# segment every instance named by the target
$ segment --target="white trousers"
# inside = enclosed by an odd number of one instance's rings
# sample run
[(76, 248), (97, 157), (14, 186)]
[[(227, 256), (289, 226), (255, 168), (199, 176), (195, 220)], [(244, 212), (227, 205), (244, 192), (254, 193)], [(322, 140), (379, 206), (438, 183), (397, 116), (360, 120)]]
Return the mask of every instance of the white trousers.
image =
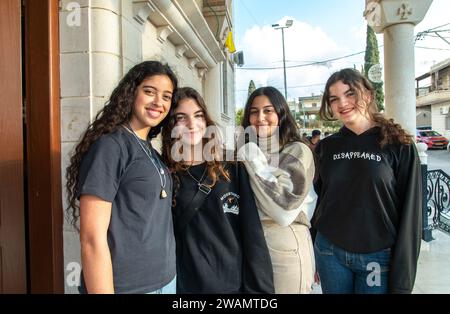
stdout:
[(314, 281), (315, 265), (314, 252), (310, 232), (308, 227), (302, 224), (294, 223), (286, 227), (282, 227), (274, 222), (268, 221), (262, 221), (263, 228), (273, 267), (274, 285), (276, 294), (307, 294), (311, 292)]

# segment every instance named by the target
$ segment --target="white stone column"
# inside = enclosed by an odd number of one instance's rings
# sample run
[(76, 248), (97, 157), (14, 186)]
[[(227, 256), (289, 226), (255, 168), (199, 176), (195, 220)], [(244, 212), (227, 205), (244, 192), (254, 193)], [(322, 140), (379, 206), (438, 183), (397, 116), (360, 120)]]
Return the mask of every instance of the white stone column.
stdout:
[(222, 77), (221, 62), (214, 67), (210, 69), (206, 74), (205, 83), (204, 97), (208, 110), (215, 122), (220, 123), (221, 119), (221, 115), (223, 103), (222, 84)]
[(416, 117), (415, 76), (414, 34), (414, 24), (406, 23), (391, 25), (384, 30), (384, 60), (385, 88), (386, 115), (402, 125), (411, 134), (415, 134), (416, 126)]
[[(121, 33), (120, 29), (121, 1), (117, 0), (104, 1), (82, 0), (61, 0), (60, 5), (59, 19), (60, 39), (60, 56), (61, 138), (61, 168), (61, 182), (64, 187), (66, 183), (65, 176), (71, 153), (88, 125), (103, 106), (122, 75), (121, 60)], [(65, 286), (65, 293), (78, 293), (79, 273), (81, 264), (79, 235), (66, 220), (64, 220), (63, 231)], [(63, 207), (67, 209), (66, 192), (63, 188)]]
[(414, 136), (416, 127), (415, 71), (414, 40), (414, 27), (422, 21), (433, 0), (366, 0), (366, 8), (364, 15), (369, 25), (373, 28), (376, 33), (383, 33), (384, 37), (384, 59), (385, 87), (385, 99), (386, 115), (400, 124)]

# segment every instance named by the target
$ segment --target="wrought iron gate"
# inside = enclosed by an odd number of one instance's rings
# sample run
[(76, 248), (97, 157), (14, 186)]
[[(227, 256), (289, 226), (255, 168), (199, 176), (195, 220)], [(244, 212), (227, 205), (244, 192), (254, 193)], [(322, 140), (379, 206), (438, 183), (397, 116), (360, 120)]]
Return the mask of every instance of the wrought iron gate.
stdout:
[(450, 178), (443, 170), (432, 170), (427, 172), (426, 186), (427, 198), (427, 216), (433, 220), (429, 228), (432, 229), (436, 229), (437, 228), (449, 234), (450, 234)]

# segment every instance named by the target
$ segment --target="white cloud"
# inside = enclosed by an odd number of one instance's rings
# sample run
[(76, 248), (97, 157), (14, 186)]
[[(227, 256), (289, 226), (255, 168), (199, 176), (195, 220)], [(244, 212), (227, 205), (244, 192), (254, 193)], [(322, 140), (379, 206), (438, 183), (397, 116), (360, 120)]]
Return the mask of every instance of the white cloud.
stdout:
[[(288, 17), (283, 17), (278, 23), (283, 26), (286, 19), (293, 19), (294, 23), (292, 27), (285, 30), (286, 66), (290, 66), (339, 57), (365, 50), (366, 40), (366, 23), (362, 17), (360, 25), (354, 25), (343, 38), (333, 38), (319, 27)], [(237, 43), (237, 47), (244, 51), (245, 67), (280, 67), (280, 69), (263, 71), (236, 70), (236, 105), (239, 109), (245, 104), (249, 81), (253, 79), (257, 87), (269, 85), (275, 86), (284, 94), (284, 88), (282, 62), (281, 30), (274, 30), (269, 24), (261, 27), (255, 26), (247, 30), (244, 35)], [(359, 70), (364, 61), (364, 53), (329, 63), (327, 65), (298, 67), (287, 70), (288, 99), (320, 93), (324, 85), (312, 86), (305, 86), (319, 83), (324, 84), (331, 73), (342, 68), (355, 66)], [(427, 72), (433, 64), (450, 58), (450, 45), (443, 40), (438, 38), (427, 37), (423, 41), (416, 42), (415, 57), (416, 61), (415, 70), (417, 76)], [(434, 0), (424, 19), (415, 29), (415, 33), (450, 23), (448, 12), (449, 0)], [(377, 34), (378, 44), (383, 46), (383, 34)], [(384, 63), (383, 48), (380, 47), (380, 63)], [(445, 50), (434, 50), (418, 48), (416, 46), (438, 48)], [(450, 29), (449, 25), (444, 29)]]
[[(289, 17), (284, 17), (278, 23), (283, 26), (288, 18), (294, 20), (293, 26), (284, 30), (287, 73), (288, 99), (320, 92), (323, 86), (310, 86), (301, 88), (297, 86), (312, 85), (318, 83), (324, 83), (331, 73), (336, 69), (349, 66), (348, 62), (335, 62), (322, 65), (289, 68), (289, 66), (304, 64), (333, 58), (337, 56), (342, 56), (353, 51), (346, 47), (341, 47), (320, 28)], [(271, 85), (277, 87), (284, 94), (283, 66), (281, 30), (276, 30), (269, 25), (260, 27), (255, 26), (247, 30), (241, 41), (237, 45), (244, 51), (245, 67), (279, 67), (279, 69), (267, 70), (237, 70), (236, 79), (236, 97), (237, 107), (242, 107), (245, 103), (249, 81), (253, 79), (257, 87)]]
[[(429, 71), (431, 66), (444, 60), (450, 58), (450, 45), (443, 40), (436, 37), (427, 36), (423, 39), (416, 42), (415, 56), (416, 62), (415, 71), (416, 77)], [(450, 18), (448, 13), (449, 9), (449, 0), (434, 0), (422, 22), (417, 25), (415, 29), (416, 34), (442, 25), (450, 23)], [(437, 50), (418, 48), (416, 47), (427, 47), (443, 49), (445, 50)], [(450, 31), (445, 34), (440, 34), (445, 37), (450, 37)], [(440, 29), (450, 29), (450, 25)]]

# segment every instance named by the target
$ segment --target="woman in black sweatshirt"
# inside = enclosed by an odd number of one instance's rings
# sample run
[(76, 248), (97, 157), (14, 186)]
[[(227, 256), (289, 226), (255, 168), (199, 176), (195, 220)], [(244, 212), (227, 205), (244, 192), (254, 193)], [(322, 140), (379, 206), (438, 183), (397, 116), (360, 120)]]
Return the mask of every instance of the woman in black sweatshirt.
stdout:
[[(220, 142), (218, 129), (209, 116), (203, 99), (196, 90), (187, 87), (179, 89), (175, 95), (170, 115), (168, 127), (163, 129), (163, 157), (172, 173), (174, 180), (174, 203), (172, 209), (175, 230), (177, 265), (177, 292), (186, 294), (195, 293), (274, 293), (272, 267), (270, 257), (245, 167), (240, 163), (224, 161), (223, 148)], [(228, 157), (235, 159), (232, 152)]]
[(318, 204), (313, 221), (317, 234), (315, 241), (316, 264), (324, 293), (411, 293), (414, 283), (421, 241), (422, 193), (420, 167), (417, 151), (410, 135), (391, 119), (387, 119), (377, 111), (374, 89), (369, 81), (354, 69), (345, 69), (333, 74), (327, 81), (320, 111), (321, 117), (326, 120), (340, 120), (344, 125), (339, 132), (322, 140), (316, 148), (318, 163), (318, 178), (315, 186), (319, 196)]

